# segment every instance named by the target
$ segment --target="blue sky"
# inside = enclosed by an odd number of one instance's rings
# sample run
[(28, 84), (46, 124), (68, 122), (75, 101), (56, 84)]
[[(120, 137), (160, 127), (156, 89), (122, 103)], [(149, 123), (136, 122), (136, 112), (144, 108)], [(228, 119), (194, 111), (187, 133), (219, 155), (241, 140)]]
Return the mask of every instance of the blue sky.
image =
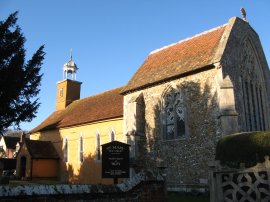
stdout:
[(75, 1), (69, 0), (25, 0), (0, 0), (0, 19), (5, 20), (11, 12), (19, 11), (18, 22), (27, 40), (25, 45), (28, 60), (41, 44), (45, 44), (45, 50), (46, 54), (42, 70), (44, 74), (41, 85), (40, 99), (41, 105), (35, 118), (29, 123), (21, 123), (21, 129), (30, 130), (39, 124), (55, 110), (56, 90), (56, 83), (62, 79), (62, 72), (63, 64), (69, 60), (71, 47), (73, 51), (73, 59), (79, 68), (76, 79), (82, 82), (81, 98), (89, 96), (114, 88), (125, 85), (144, 61), (149, 53), (154, 50), (226, 23), (233, 16), (241, 17), (240, 8), (244, 7), (247, 13), (247, 20), (259, 35), (268, 63), (270, 58), (270, 0), (228, 0), (224, 1), (218, 0), (199, 1), (181, 0), (82, 0)]

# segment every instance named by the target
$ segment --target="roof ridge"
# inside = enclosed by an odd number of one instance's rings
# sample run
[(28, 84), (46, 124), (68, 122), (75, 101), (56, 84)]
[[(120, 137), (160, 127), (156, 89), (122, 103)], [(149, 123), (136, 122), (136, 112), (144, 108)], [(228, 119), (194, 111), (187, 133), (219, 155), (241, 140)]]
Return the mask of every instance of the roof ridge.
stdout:
[(99, 93), (94, 94), (84, 98), (79, 99), (74, 101), (74, 103), (77, 102), (79, 102), (87, 99), (101, 95), (107, 93), (118, 89), (126, 87), (124, 86), (126, 85), (122, 86), (110, 89)]
[(208, 30), (202, 32), (198, 34), (196, 34), (190, 37), (186, 38), (174, 43), (164, 46), (155, 50), (151, 51), (149, 55), (151, 55), (161, 51), (168, 48), (181, 43), (192, 39), (198, 37), (209, 33), (219, 29), (227, 25), (227, 23), (224, 24), (219, 26)]

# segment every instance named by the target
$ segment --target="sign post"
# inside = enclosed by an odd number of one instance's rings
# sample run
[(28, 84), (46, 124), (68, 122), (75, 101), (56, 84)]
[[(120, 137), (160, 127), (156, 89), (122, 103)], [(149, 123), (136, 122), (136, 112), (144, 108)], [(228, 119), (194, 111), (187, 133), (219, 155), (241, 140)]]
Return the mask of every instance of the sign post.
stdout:
[(112, 141), (112, 142), (105, 144), (101, 145), (102, 147), (102, 178), (113, 178), (114, 180), (114, 184), (118, 184), (118, 178), (129, 178), (129, 147), (130, 145), (117, 141)]

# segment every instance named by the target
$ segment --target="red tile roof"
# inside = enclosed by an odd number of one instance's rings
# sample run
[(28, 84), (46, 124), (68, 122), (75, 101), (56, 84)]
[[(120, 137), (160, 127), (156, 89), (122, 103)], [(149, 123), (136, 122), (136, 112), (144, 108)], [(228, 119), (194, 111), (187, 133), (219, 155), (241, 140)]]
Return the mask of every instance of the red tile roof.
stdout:
[(69, 105), (66, 109), (58, 111), (53, 112), (49, 117), (38, 126), (31, 131), (30, 132), (32, 133), (47, 130), (61, 128), (71, 126), (84, 124), (107, 119), (122, 117), (123, 115), (123, 97), (120, 93), (123, 87), (121, 87), (92, 96), (82, 99), (75, 101)]
[(221, 38), (226, 26), (225, 25), (220, 27), (216, 28), (179, 42), (152, 52), (131, 79), (121, 93), (126, 93), (135, 90), (146, 87), (150, 85), (164, 81), (201, 68), (210, 65), (213, 58), (214, 58), (216, 50), (219, 44)]
[(27, 148), (32, 158), (37, 159), (59, 159), (59, 156), (55, 148), (52, 143), (53, 142), (47, 141), (32, 140), (26, 139), (25, 142)]

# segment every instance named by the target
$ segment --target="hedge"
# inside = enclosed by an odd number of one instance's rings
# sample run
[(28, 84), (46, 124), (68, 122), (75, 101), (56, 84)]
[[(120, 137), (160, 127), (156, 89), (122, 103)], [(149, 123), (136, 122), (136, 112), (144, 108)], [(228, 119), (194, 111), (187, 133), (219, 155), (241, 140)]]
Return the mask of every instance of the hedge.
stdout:
[(266, 155), (270, 156), (270, 132), (247, 132), (243, 133), (239, 133), (231, 135), (226, 136), (219, 140), (216, 149), (216, 160), (220, 160), (222, 165), (226, 165), (232, 167), (239, 167), (240, 163), (245, 163), (246, 167), (250, 167), (255, 165), (259, 162), (263, 162)]

